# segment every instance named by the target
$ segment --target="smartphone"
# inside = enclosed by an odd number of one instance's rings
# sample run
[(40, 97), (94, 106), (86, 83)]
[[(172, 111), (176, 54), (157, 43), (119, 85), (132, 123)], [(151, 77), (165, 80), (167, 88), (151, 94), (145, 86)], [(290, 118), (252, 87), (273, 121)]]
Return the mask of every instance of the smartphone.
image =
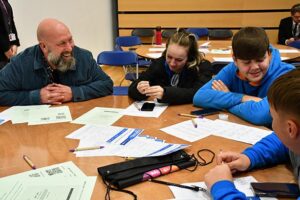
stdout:
[(297, 184), (289, 183), (283, 183), (265, 182), (261, 183), (257, 182), (252, 182), (251, 185), (256, 196), (265, 197), (280, 197), (293, 198), (298, 197), (300, 196), (300, 192), (299, 187)]
[(220, 110), (219, 109), (209, 108), (207, 109), (206, 109), (191, 111), (192, 116), (193, 115), (199, 115), (203, 116), (210, 115), (214, 114), (219, 113)]
[(147, 102), (143, 103), (143, 104), (141, 108), (141, 111), (153, 111), (154, 107), (155, 107), (155, 103), (152, 103)]

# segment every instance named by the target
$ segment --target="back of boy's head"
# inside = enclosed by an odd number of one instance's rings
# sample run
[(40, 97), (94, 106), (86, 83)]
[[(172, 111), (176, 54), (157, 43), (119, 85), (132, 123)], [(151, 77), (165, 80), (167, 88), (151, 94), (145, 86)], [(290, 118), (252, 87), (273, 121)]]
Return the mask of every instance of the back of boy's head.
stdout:
[(297, 117), (298, 122), (300, 123), (300, 69), (295, 69), (281, 76), (275, 80), (269, 89), (267, 96), (268, 96), (268, 100), (271, 106), (274, 108), (276, 112), (280, 111), (291, 115)]
[(296, 4), (292, 6), (291, 11), (291, 15), (294, 15), (296, 12), (300, 12), (300, 4)]
[(233, 37), (232, 44), (233, 54), (236, 59), (249, 60), (255, 59), (259, 59), (263, 58), (266, 52), (269, 51), (269, 40), (267, 35), (264, 29), (256, 27), (247, 27), (240, 29)]

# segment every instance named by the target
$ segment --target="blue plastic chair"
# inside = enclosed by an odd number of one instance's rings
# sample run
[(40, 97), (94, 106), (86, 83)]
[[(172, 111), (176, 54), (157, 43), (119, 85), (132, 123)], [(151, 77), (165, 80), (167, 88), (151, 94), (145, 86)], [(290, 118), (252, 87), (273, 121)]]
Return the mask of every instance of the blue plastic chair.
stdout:
[(136, 28), (132, 30), (131, 34), (132, 36), (145, 37), (152, 37), (156, 34), (155, 33), (153, 29), (140, 28)]
[(186, 31), (190, 33), (191, 33), (195, 34), (198, 38), (205, 37), (207, 37), (209, 32), (208, 29), (209, 28), (188, 28)]
[[(137, 36), (119, 36), (121, 37), (117, 37), (115, 41), (116, 45), (115, 46), (115, 50), (122, 51), (122, 47), (131, 47), (139, 45), (141, 45), (141, 41), (139, 37)], [(140, 67), (149, 67), (151, 63), (151, 61), (147, 60), (143, 59), (145, 58), (138, 57), (138, 63)], [(136, 49), (131, 49), (134, 50)]]
[[(125, 76), (120, 85), (121, 85), (124, 79), (132, 81), (139, 78), (137, 77), (139, 76), (138, 69), (139, 65), (138, 64), (138, 58), (136, 53), (129, 51), (103, 51), (98, 55), (97, 60), (97, 64), (101, 65), (118, 66), (122, 66), (124, 70)], [(131, 74), (130, 70), (132, 66), (135, 66), (136, 72)]]
[(295, 48), (300, 49), (300, 41), (294, 41), (292, 42), (287, 45)]
[(233, 32), (231, 30), (225, 29), (216, 29), (214, 30), (209, 30), (209, 31), (208, 35), (210, 39), (221, 40), (231, 39), (233, 35)]
[(115, 45), (116, 50), (122, 50), (121, 46), (127, 47), (141, 45), (141, 41), (139, 37), (137, 36), (119, 36), (121, 37), (117, 37), (115, 41), (116, 45), (116, 47)]
[(166, 29), (162, 31), (162, 37), (167, 39), (171, 37), (171, 36), (177, 32), (177, 30), (175, 29)]
[(219, 73), (219, 71), (221, 71), (224, 67), (230, 63), (230, 62), (215, 61), (211, 63), (212, 74), (213, 73), (215, 75)]
[(128, 94), (128, 86), (114, 86), (113, 89), (113, 95), (118, 96), (127, 96)]

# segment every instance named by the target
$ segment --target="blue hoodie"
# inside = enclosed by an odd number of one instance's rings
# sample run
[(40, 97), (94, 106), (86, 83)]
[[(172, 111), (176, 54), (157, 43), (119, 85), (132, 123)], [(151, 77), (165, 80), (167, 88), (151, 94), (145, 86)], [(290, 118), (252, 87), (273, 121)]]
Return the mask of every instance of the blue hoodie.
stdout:
[[(274, 133), (267, 136), (261, 140), (252, 147), (247, 148), (243, 153), (249, 157), (251, 164), (249, 170), (256, 168), (260, 168), (288, 162), (291, 159), (288, 148), (282, 143), (275, 133)], [(236, 199), (247, 200), (246, 195), (236, 189), (234, 184), (230, 181), (226, 180), (222, 180), (217, 182), (212, 186), (211, 190), (211, 194), (214, 200), (232, 200)], [(296, 179), (299, 180), (299, 174), (295, 173)], [(298, 173), (298, 166), (293, 166), (295, 169)], [(300, 197), (297, 198), (300, 200)]]
[[(193, 101), (193, 105), (205, 108), (210, 108), (225, 109), (232, 113), (249, 122), (254, 124), (261, 125), (270, 125), (272, 121), (271, 116), (269, 112), (269, 106), (268, 101), (266, 96), (269, 88), (273, 81), (278, 77), (295, 68), (291, 65), (283, 62), (281, 62), (280, 54), (278, 50), (270, 46), (270, 49), (272, 56), (269, 67), (259, 86), (254, 86), (250, 85), (248, 81), (242, 80), (237, 76), (237, 72), (238, 68), (234, 63), (231, 63), (226, 66), (210, 81), (200, 88), (194, 96)], [(230, 92), (217, 91), (212, 88), (212, 84), (213, 80), (221, 80), (228, 88)], [(242, 103), (242, 98), (244, 94), (262, 98), (260, 102), (250, 101)]]

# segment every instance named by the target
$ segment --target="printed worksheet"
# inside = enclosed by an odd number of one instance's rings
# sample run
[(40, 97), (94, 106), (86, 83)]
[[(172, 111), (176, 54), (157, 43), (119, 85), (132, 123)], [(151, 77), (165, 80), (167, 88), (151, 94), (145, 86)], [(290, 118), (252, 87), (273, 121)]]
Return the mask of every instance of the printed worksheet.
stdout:
[(29, 114), (28, 125), (32, 125), (47, 124), (53, 123), (68, 122), (72, 121), (72, 119), (70, 111), (68, 106), (58, 106), (60, 107), (55, 107), (45, 108), (37, 110), (29, 110)]
[(123, 116), (121, 113), (124, 109), (114, 108), (96, 107), (91, 110), (87, 112), (73, 121), (72, 122), (72, 123), (83, 124), (101, 125), (105, 126), (109, 126), (116, 122), (117, 120)]
[(34, 105), (32, 106), (13, 106), (7, 109), (0, 114), (2, 114), (6, 116), (7, 118), (11, 119), (12, 123), (13, 124), (24, 123), (28, 123), (29, 117), (29, 111), (32, 110), (37, 110), (46, 109), (50, 107), (50, 105)]

